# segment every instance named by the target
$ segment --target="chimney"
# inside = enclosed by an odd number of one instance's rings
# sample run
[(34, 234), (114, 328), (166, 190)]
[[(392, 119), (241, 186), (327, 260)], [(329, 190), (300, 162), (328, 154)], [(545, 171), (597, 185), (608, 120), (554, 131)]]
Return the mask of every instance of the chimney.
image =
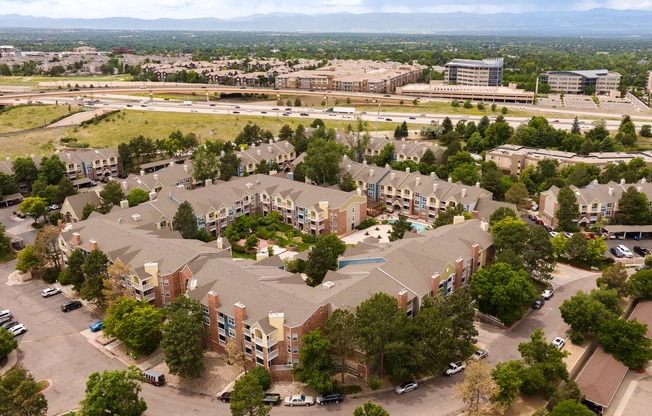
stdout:
[(620, 185), (625, 185), (625, 180), (623, 177), (620, 181)]
[(421, 178), (419, 175), (417, 178), (416, 176), (415, 183), (416, 181), (416, 186), (419, 186), (420, 184)]
[(223, 157), (225, 156), (225, 151), (223, 150), (220, 152), (220, 156)]
[(129, 205), (128, 200), (121, 200), (120, 203), (120, 208), (123, 209), (129, 208)]
[(489, 223), (485, 221), (484, 217), (482, 220), (481, 218), (481, 229), (486, 232), (490, 231), (489, 230)]
[(374, 144), (375, 138), (370, 138), (370, 144)]
[(433, 186), (433, 193), (437, 192), (438, 188), (438, 183), (434, 183)]
[(216, 241), (216, 245), (218, 249), (223, 249), (223, 240), (221, 236), (219, 236)]
[(373, 177), (374, 175), (374, 169), (370, 169), (369, 174), (370, 177)]
[(285, 147), (288, 148), (289, 148), (289, 142), (286, 141), (285, 143)]
[(184, 164), (183, 166), (184, 172), (188, 173), (189, 171), (189, 166), (188, 164)]
[(168, 165), (168, 167), (173, 167), (175, 163), (174, 162), (170, 162)]
[(144, 176), (145, 174), (145, 172), (142, 168), (140, 171), (140, 176)]
[(404, 142), (402, 145), (402, 149), (403, 151), (406, 147), (406, 145)]
[(363, 160), (363, 165), (365, 165), (366, 167), (367, 163), (367, 160), (365, 160), (367, 159)]
[(124, 190), (128, 190), (128, 182), (126, 181), (122, 181), (121, 184), (122, 189)]
[(93, 239), (90, 239), (89, 242), (89, 249), (91, 252), (98, 249), (99, 247), (99, 245), (97, 241)]
[(462, 198), (466, 197), (467, 191), (466, 187), (465, 189), (464, 187), (461, 192), (461, 194)]
[(387, 163), (386, 162), (385, 169), (390, 169), (390, 165)]
[(407, 311), (408, 291), (406, 289), (402, 289), (402, 290), (398, 292), (397, 299), (399, 306), (405, 311)]
[(614, 195), (614, 188), (611, 186), (609, 186), (608, 190), (608, 194), (612, 196)]
[(220, 305), (219, 300), (219, 296), (216, 292), (212, 291), (209, 291), (207, 297), (209, 309), (210, 310), (214, 309)]
[(352, 164), (348, 164), (347, 167), (347, 171), (351, 171), (352, 166), (350, 165)]
[(256, 149), (256, 153), (257, 155), (261, 155), (262, 153), (260, 149)]
[(458, 257), (456, 260), (455, 264), (456, 270), (454, 286), (456, 289), (462, 286), (462, 281), (464, 262), (462, 257)]
[(642, 178), (641, 181), (642, 184), (646, 184), (647, 180), (646, 182), (646, 178)]
[(361, 196), (362, 192), (361, 188), (359, 186), (356, 188), (356, 192), (358, 196)]
[(349, 160), (348, 155), (344, 154), (342, 158), (344, 162), (345, 161), (348, 160), (348, 158)]
[(149, 192), (149, 200), (152, 201), (156, 199), (157, 195), (158, 194), (154, 191), (150, 191), (152, 192)]
[(439, 273), (435, 273), (431, 276), (430, 283), (431, 289), (434, 294), (437, 294), (439, 291), (440, 278), (440, 274)]
[(271, 145), (267, 147), (268, 152), (271, 153), (272, 151), (272, 146)]
[(411, 170), (408, 166), (405, 171), (406, 173), (410, 174), (411, 172)]
[(391, 180), (394, 180), (395, 178), (396, 173), (395, 172), (391, 172)]
[(272, 145), (274, 141), (272, 140), (274, 139), (269, 139), (268, 144), (271, 145)]
[(328, 290), (335, 285), (335, 283), (331, 281), (327, 281), (323, 282), (323, 288), (326, 290)]
[(244, 146), (241, 146), (240, 149), (241, 152), (244, 152), (245, 149)]
[(81, 244), (81, 237), (79, 233), (75, 232), (72, 235), (72, 239), (73, 245), (75, 249), (79, 247)]
[(212, 185), (212, 179), (206, 179), (205, 182), (205, 186), (208, 187)]
[(642, 192), (642, 188), (643, 187), (639, 186), (638, 185), (637, 190), (640, 194)]
[(480, 181), (476, 182), (475, 186), (477, 187), (475, 188), (480, 188), (480, 182), (478, 182)]
[(159, 180), (159, 176), (156, 172), (153, 176), (154, 180), (157, 181)]
[(477, 271), (478, 266), (477, 266), (479, 259), (480, 250), (480, 246), (478, 243), (474, 243), (471, 248), (471, 256), (473, 260), (472, 264), (471, 273)]
[(449, 177), (448, 179), (448, 183), (452, 183), (452, 177)]
[(454, 219), (453, 224), (459, 224), (464, 222), (465, 218), (463, 215), (458, 215), (460, 216), (454, 216)]
[(430, 178), (433, 180), (436, 180), (436, 174), (435, 172), (431, 172), (430, 174)]

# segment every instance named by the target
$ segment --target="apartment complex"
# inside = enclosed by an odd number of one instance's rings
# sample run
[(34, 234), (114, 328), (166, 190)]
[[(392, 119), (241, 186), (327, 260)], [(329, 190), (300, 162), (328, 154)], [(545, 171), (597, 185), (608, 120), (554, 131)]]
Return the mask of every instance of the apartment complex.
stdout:
[(504, 58), (492, 58), (490, 59), (477, 60), (463, 59), (455, 59), (445, 64), (444, 81), (446, 83), (469, 86), (483, 86), (498, 87), (502, 85), (503, 66)]
[(491, 192), (480, 188), (479, 183), (474, 186), (469, 186), (459, 183), (453, 183), (450, 179), (446, 181), (439, 179), (434, 173), (426, 176), (422, 175), (418, 172), (412, 173), (408, 168), (405, 172), (393, 170), (388, 166), (382, 167), (354, 162), (345, 156), (340, 165), (340, 178), (347, 173), (351, 175), (354, 182), (358, 184), (358, 189), (365, 193), (370, 202), (375, 202), (387, 206), (388, 212), (395, 212), (428, 221), (433, 221), (439, 213), (458, 204), (463, 204), (465, 211), (470, 213), (474, 211), (480, 199), (486, 198), (490, 200), (492, 196)]
[(541, 75), (541, 82), (550, 86), (551, 91), (573, 94), (585, 94), (588, 86), (592, 88), (596, 94), (609, 94), (613, 91), (617, 91), (620, 84), (621, 74), (615, 72), (611, 72), (606, 69), (600, 69), (596, 70), (560, 71), (550, 71)]
[[(643, 178), (639, 182), (627, 184), (623, 178), (619, 183), (611, 182), (604, 184), (600, 184), (595, 181), (583, 188), (572, 186), (571, 187), (576, 196), (579, 208), (577, 223), (581, 228), (589, 228), (593, 226), (602, 219), (606, 219), (607, 223), (611, 222), (618, 211), (618, 203), (623, 193), (631, 187), (635, 187), (637, 191), (647, 194), (648, 200), (652, 200), (652, 185)], [(553, 186), (549, 189), (541, 193), (539, 207), (540, 217), (545, 224), (555, 227), (558, 222), (556, 214), (558, 207), (558, 199), (559, 187)]]
[(296, 152), (293, 146), (288, 141), (281, 141), (275, 142), (271, 139), (267, 144), (253, 145), (248, 148), (241, 147), (237, 155), (241, 162), (238, 168), (238, 176), (241, 176), (254, 174), (259, 164), (264, 160), (270, 166), (276, 164), (280, 170), (287, 168), (296, 157)]
[(601, 170), (604, 170), (608, 164), (628, 163), (636, 158), (643, 159), (648, 166), (652, 167), (652, 152), (647, 151), (631, 152), (608, 152), (590, 153), (587, 155), (579, 155), (575, 153), (562, 151), (535, 148), (517, 145), (506, 144), (485, 153), (485, 161), (493, 161), (503, 172), (519, 176), (522, 171), (529, 166), (536, 166), (540, 160), (551, 159), (558, 161), (560, 169), (567, 166), (571, 166), (580, 163), (599, 166)]
[(276, 77), (276, 86), (280, 88), (302, 89), (320, 91), (335, 91), (377, 93), (390, 93), (402, 86), (419, 81), (426, 70), (427, 66), (416, 64), (411, 65), (391, 62), (356, 60), (334, 60), (319, 69), (295, 71)]
[(82, 151), (66, 151), (56, 154), (66, 165), (66, 174), (72, 181), (84, 178), (97, 180), (103, 178), (116, 177), (123, 174), (121, 161), (117, 150), (112, 148), (106, 148), (102, 149), (93, 149)]
[(423, 101), (433, 99), (460, 100), (464, 101), (469, 100), (483, 102), (533, 104), (534, 100), (534, 93), (519, 89), (513, 84), (506, 86), (451, 85), (442, 81), (430, 81), (430, 84), (411, 84), (397, 89), (397, 94), (401, 94), (418, 97)]

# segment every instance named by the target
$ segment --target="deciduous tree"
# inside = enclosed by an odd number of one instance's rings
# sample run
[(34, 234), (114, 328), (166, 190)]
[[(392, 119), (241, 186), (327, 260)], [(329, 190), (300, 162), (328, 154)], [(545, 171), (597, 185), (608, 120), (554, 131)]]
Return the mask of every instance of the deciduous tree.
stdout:
[(233, 416), (267, 416), (270, 412), (270, 407), (263, 403), (265, 394), (257, 379), (253, 375), (249, 374), (238, 378), (234, 385), (230, 400), (230, 409)]
[(130, 265), (123, 263), (120, 259), (116, 259), (116, 261), (107, 268), (107, 277), (104, 281), (104, 286), (103, 293), (105, 301), (105, 306), (110, 307), (116, 303), (119, 298), (125, 296), (127, 292), (127, 288), (125, 281), (131, 278), (133, 271)]
[(575, 231), (577, 228), (576, 224), (579, 214), (579, 206), (577, 202), (577, 199), (574, 193), (568, 186), (564, 186), (559, 191), (557, 199), (558, 201), (558, 209), (555, 215), (558, 220), (558, 227), (565, 231)]
[(353, 416), (388, 416), (391, 414), (386, 411), (383, 407), (377, 404), (372, 403), (371, 401), (367, 401), (361, 406), (357, 407), (354, 411)]
[(130, 298), (122, 297), (113, 305), (107, 311), (107, 315), (103, 322), (104, 329), (104, 333), (110, 336), (114, 336), (123, 342), (127, 348), (140, 355), (148, 355), (157, 348), (162, 337), (163, 319), (163, 313), (154, 309), (151, 304)]
[(454, 384), (453, 387), (457, 392), (456, 397), (462, 400), (465, 404), (465, 411), (469, 416), (492, 415), (496, 413), (495, 405), (491, 402), (491, 398), (497, 394), (498, 388), (491, 375), (491, 367), (484, 361), (478, 361), (469, 364), (466, 368), (464, 381)]
[(331, 393), (334, 387), (334, 383), (331, 374), (333, 367), (332, 359), (330, 353), (331, 345), (327, 337), (318, 328), (302, 336), (302, 343), (299, 350), (300, 356), (300, 365), (293, 370), (294, 374), (297, 379), (306, 383), (307, 385), (321, 394), (327, 394)]
[(555, 258), (554, 249), (551, 242), (549, 234), (546, 229), (541, 226), (536, 226), (532, 229), (530, 237), (526, 244), (523, 256), (525, 269), (533, 276), (539, 279), (546, 280), (552, 279), (552, 273), (555, 267)]
[(163, 328), (161, 347), (165, 357), (165, 361), (171, 373), (186, 378), (199, 378), (205, 370), (204, 361), (204, 349), (202, 344), (206, 335), (201, 304), (197, 301), (184, 296), (179, 296), (172, 302), (174, 311), (169, 316), (169, 322)]
[(144, 190), (140, 188), (135, 188), (129, 193), (128, 198), (129, 207), (133, 207), (145, 202), (149, 201), (150, 198), (148, 193)]
[(627, 280), (628, 276), (626, 268), (624, 264), (619, 262), (617, 262), (603, 271), (602, 276), (599, 277), (596, 282), (599, 287), (604, 287), (607, 289), (615, 289), (620, 297), (626, 296), (628, 287)]
[(523, 210), (528, 202), (529, 194), (527, 187), (521, 182), (516, 182), (509, 188), (505, 194), (505, 201), (515, 204), (519, 210)]
[(48, 225), (42, 228), (38, 233), (34, 243), (34, 250), (42, 265), (46, 267), (51, 264), (55, 269), (61, 271), (59, 243), (58, 240), (60, 233), (60, 229), (57, 227)]
[(142, 415), (147, 409), (147, 405), (144, 399), (140, 397), (142, 376), (139, 370), (132, 366), (128, 371), (105, 371), (101, 374), (97, 372), (91, 374), (86, 384), (85, 398), (80, 403), (80, 413), (85, 416), (123, 415), (138, 416)]
[(17, 348), (18, 344), (13, 335), (3, 328), (0, 328), (0, 360), (2, 360), (9, 355), (10, 352)]
[(191, 159), (193, 173), (192, 174), (194, 179), (201, 183), (208, 179), (214, 179), (219, 176), (220, 167), (220, 163), (216, 155), (209, 151), (205, 146), (201, 146), (193, 152)]
[(35, 269), (40, 266), (40, 262), (34, 251), (33, 245), (27, 245), (18, 255), (18, 260), (16, 264), (16, 269), (23, 273), (26, 273), (30, 271)]
[(345, 154), (345, 149), (343, 145), (331, 140), (319, 139), (320, 138), (311, 140), (309, 145), (303, 162), (306, 176), (317, 184), (328, 184), (332, 185), (337, 183), (337, 175), (339, 172), (339, 165), (343, 155)]
[(553, 409), (549, 414), (549, 416), (592, 416), (595, 414), (590, 411), (587, 407), (582, 404), (578, 403), (575, 400), (569, 399), (561, 402), (556, 406)]
[(46, 209), (47, 203), (46, 199), (39, 197), (30, 197), (25, 199), (18, 205), (18, 210), (34, 219), (34, 223), (36, 223), (39, 217), (43, 216), (44, 218), (47, 213)]
[(613, 356), (624, 364), (633, 369), (643, 369), (652, 358), (652, 340), (646, 336), (647, 332), (647, 325), (639, 323), (636, 318), (628, 321), (623, 319), (613, 319), (603, 322), (598, 333), (598, 340), (607, 352), (611, 352)]
[(606, 306), (594, 297), (580, 290), (571, 298), (564, 301), (560, 308), (561, 315), (563, 319), (571, 328), (570, 340), (576, 343), (582, 343), (586, 334), (590, 332), (596, 333), (605, 320), (610, 320), (616, 317), (609, 311)]
[[(18, 365), (6, 372), (0, 379), (0, 414), (5, 415), (28, 416), (44, 416), (47, 414), (48, 404), (43, 394), (39, 392), (40, 387), (36, 382), (31, 374), (25, 370), (22, 366)], [(8, 332), (3, 329), (1, 331)]]
[[(643, 269), (638, 271), (631, 276), (629, 280), (629, 293), (630, 293), (637, 298), (646, 299), (652, 299), (652, 269)], [(647, 256), (646, 259), (647, 262)]]

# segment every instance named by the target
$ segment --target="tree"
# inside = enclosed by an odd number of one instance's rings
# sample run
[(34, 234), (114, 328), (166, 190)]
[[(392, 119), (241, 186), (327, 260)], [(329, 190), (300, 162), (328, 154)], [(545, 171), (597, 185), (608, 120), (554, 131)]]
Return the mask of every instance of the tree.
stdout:
[(356, 331), (359, 345), (366, 354), (367, 361), (378, 366), (378, 370), (381, 375), (384, 374), (385, 366), (385, 355), (387, 346), (394, 342), (402, 339), (402, 330), (405, 326), (406, 314), (399, 306), (396, 298), (381, 292), (375, 294), (356, 307)]
[(306, 151), (308, 147), (309, 142), (306, 136), (306, 131), (304, 126), (301, 124), (297, 126), (297, 127), (294, 133), (289, 141), (295, 149), (296, 153), (300, 154)]
[(647, 325), (639, 323), (636, 318), (628, 321), (623, 319), (614, 319), (603, 322), (598, 333), (598, 340), (607, 352), (611, 352), (613, 356), (624, 364), (633, 369), (643, 369), (652, 358), (652, 340), (646, 336), (647, 330)]
[(336, 357), (340, 360), (341, 372), (341, 382), (344, 383), (345, 361), (350, 357), (354, 350), (356, 344), (355, 331), (355, 316), (349, 311), (345, 309), (335, 309), (327, 321), (325, 330)]
[(548, 416), (591, 416), (595, 414), (584, 405), (573, 400), (574, 399), (569, 399), (561, 402), (555, 406)]
[(174, 311), (169, 316), (169, 323), (163, 327), (161, 347), (165, 357), (165, 361), (171, 373), (186, 378), (198, 378), (204, 373), (204, 349), (202, 344), (206, 335), (206, 331), (204, 325), (202, 305), (197, 301), (184, 296), (179, 296), (172, 302)]
[(399, 215), (398, 219), (391, 225), (392, 229), (389, 238), (390, 241), (395, 241), (403, 238), (406, 232), (411, 231), (412, 227), (411, 223), (408, 221), (407, 216)]
[(88, 254), (82, 267), (82, 271), (84, 275), (84, 279), (79, 292), (81, 298), (97, 304), (102, 307), (104, 303), (104, 281), (108, 273), (108, 259), (106, 255), (103, 251), (97, 249), (92, 251)]
[(446, 225), (453, 224), (455, 216), (462, 216), (466, 219), (472, 218), (472, 215), (468, 213), (464, 210), (464, 206), (459, 202), (455, 207), (451, 207), (442, 212), (442, 211), (439, 212), (432, 225), (433, 229)]
[(43, 177), (48, 185), (57, 185), (64, 178), (66, 170), (66, 166), (64, 162), (60, 160), (57, 155), (54, 155), (50, 157), (43, 157), (41, 161), (40, 166), (39, 177)]
[(38, 218), (47, 214), (46, 205), (47, 207), (47, 202), (44, 198), (38, 197), (30, 197), (25, 199), (19, 204), (18, 209), (19, 211), (33, 218), (35, 223), (37, 222)]
[(575, 343), (582, 343), (586, 334), (592, 332), (596, 334), (603, 322), (614, 319), (617, 316), (595, 297), (580, 290), (573, 296), (569, 299), (565, 300), (560, 307), (561, 316), (565, 323), (571, 327), (570, 340)]
[(395, 145), (390, 142), (384, 146), (376, 157), (375, 164), (376, 162), (377, 166), (384, 167), (392, 162), (394, 157)]
[(443, 119), (442, 124), (443, 130), (442, 134), (444, 135), (454, 130), (454, 128), (451, 120), (448, 116)]
[(555, 215), (558, 220), (558, 227), (564, 231), (575, 231), (577, 228), (576, 223), (579, 213), (579, 206), (577, 202), (577, 199), (574, 193), (568, 186), (564, 186), (559, 191), (557, 199), (558, 201), (558, 209)]
[(104, 187), (104, 189), (99, 194), (101, 201), (98, 211), (104, 214), (108, 213), (114, 205), (119, 205), (121, 201), (125, 199), (125, 195), (120, 185), (116, 181), (110, 180)]
[(0, 259), (10, 256), (13, 252), (11, 245), (11, 239), (6, 234), (6, 229), (3, 223), (0, 220)]
[(522, 385), (522, 380), (524, 369), (522, 362), (518, 360), (510, 360), (506, 362), (498, 362), (492, 372), (492, 376), (498, 387), (498, 391), (492, 398), (494, 402), (499, 403), (505, 406), (509, 405), (515, 398)]
[(20, 183), (24, 183), (31, 188), (33, 182), (37, 179), (38, 175), (38, 170), (34, 162), (31, 158), (27, 157), (17, 157), (12, 163), (12, 170), (14, 174), (15, 181), (20, 184)]
[(513, 209), (506, 207), (500, 207), (494, 211), (490, 216), (490, 225), (492, 226), (496, 223), (507, 217), (510, 217), (514, 219), (518, 218), (516, 214)]
[(34, 252), (33, 246), (27, 245), (18, 255), (18, 260), (16, 264), (15, 268), (23, 273), (26, 273), (37, 268), (41, 264), (38, 258)]
[(596, 238), (588, 241), (587, 255), (586, 259), (589, 263), (593, 265), (598, 264), (603, 261), (604, 257), (607, 250), (607, 245), (603, 238)]
[(491, 267), (478, 270), (471, 278), (470, 288), (471, 294), (476, 301), (480, 311), (495, 316), (508, 326), (516, 320), (522, 318), (527, 306), (537, 297), (536, 289), (524, 270), (515, 271), (506, 263), (494, 263)]
[(114, 336), (123, 342), (128, 349), (132, 350), (139, 355), (147, 355), (153, 352), (157, 348), (162, 337), (163, 321), (164, 313), (155, 309), (151, 304), (126, 297), (122, 297), (113, 305), (107, 311), (107, 315), (103, 322), (104, 329), (104, 333), (109, 336)]
[(45, 266), (52, 265), (57, 271), (61, 271), (59, 243), (58, 240), (60, 233), (60, 229), (57, 227), (48, 225), (44, 227), (38, 232), (34, 245), (34, 251), (39, 260), (41, 265)]
[(18, 344), (13, 335), (3, 328), (0, 328), (0, 361), (7, 357), (9, 353), (18, 347)]
[(388, 416), (391, 414), (386, 411), (383, 407), (377, 404), (372, 403), (371, 401), (367, 401), (361, 406), (356, 407), (354, 411), (353, 416)]
[(0, 172), (0, 201), (4, 195), (8, 195), (13, 194), (18, 192), (18, 187), (13, 177), (3, 172)]
[[(219, 175), (220, 179), (224, 181), (228, 181), (232, 177), (238, 175), (238, 171), (241, 161), (241, 160), (234, 151), (226, 151), (224, 155), (219, 158)], [(204, 170), (208, 172), (213, 170), (212, 166), (210, 169), (206, 168)]]
[(644, 124), (646, 125), (642, 125), (639, 133), (642, 137), (646, 137), (647, 138), (652, 137), (652, 126), (648, 124)]
[(302, 336), (301, 341), (302, 343), (299, 350), (300, 356), (300, 365), (294, 368), (293, 372), (298, 380), (304, 382), (310, 387), (322, 395), (331, 393), (334, 387), (334, 382), (331, 376), (333, 369), (332, 359), (330, 354), (331, 346), (328, 338), (318, 328)]
[(97, 211), (97, 207), (94, 205), (90, 203), (87, 203), (83, 208), (82, 216), (82, 220), (86, 220), (91, 214), (93, 212)]
[(464, 163), (459, 165), (453, 169), (450, 173), (450, 178), (455, 182), (461, 182), (467, 185), (471, 186), (478, 182), (480, 178), (478, 167), (473, 161), (472, 163)]
[(339, 164), (345, 152), (344, 145), (338, 143), (334, 141), (321, 139), (313, 139), (309, 145), (303, 162), (306, 176), (317, 184), (322, 184), (327, 183), (332, 185), (337, 183), (337, 175), (339, 172)]
[(194, 238), (197, 233), (197, 222), (194, 210), (192, 206), (188, 201), (183, 201), (179, 206), (173, 220), (174, 229), (180, 232), (183, 238), (186, 239)]
[(552, 279), (552, 273), (555, 267), (555, 256), (554, 251), (549, 234), (546, 229), (541, 226), (537, 226), (532, 229), (531, 235), (526, 244), (523, 256), (525, 269), (532, 275), (539, 279), (546, 280)]
[(354, 191), (357, 187), (358, 186), (355, 181), (352, 180), (352, 175), (348, 172), (341, 176), (339, 186), (340, 190), (344, 191), (345, 192), (349, 192)]
[(559, 381), (564, 381), (568, 380), (568, 372), (562, 358), (567, 356), (568, 352), (559, 350), (556, 346), (546, 340), (545, 335), (540, 327), (531, 334), (531, 340), (528, 342), (523, 342), (519, 344), (518, 349), (521, 355), (524, 366), (524, 370), (522, 374), (522, 379), (521, 392), (528, 394), (532, 394), (538, 392), (543, 392), (546, 396), (550, 396), (554, 391)]
[(565, 252), (568, 257), (573, 260), (580, 261), (586, 260), (588, 255), (588, 243), (584, 234), (582, 233), (575, 233), (568, 240), (566, 244)]
[(234, 385), (230, 400), (230, 409), (233, 416), (267, 416), (270, 412), (270, 407), (263, 403), (265, 395), (257, 379), (253, 375), (249, 374), (238, 378)]
[(436, 165), (437, 161), (436, 155), (432, 151), (429, 147), (423, 153), (419, 163), (423, 163), (428, 166)]
[(293, 137), (294, 132), (291, 126), (287, 124), (286, 124), (281, 127), (281, 128), (278, 134), (279, 141), (280, 140), (291, 141), (292, 135)]
[(465, 411), (469, 416), (492, 415), (496, 413), (495, 405), (489, 400), (497, 394), (498, 388), (491, 375), (491, 367), (485, 361), (477, 361), (469, 364), (466, 368), (464, 381), (454, 384), (453, 387), (457, 392), (456, 397), (462, 400), (466, 405)]
[(318, 238), (317, 242), (308, 255), (306, 262), (304, 271), (308, 277), (307, 283), (311, 286), (315, 286), (320, 285), (328, 270), (336, 270), (338, 267), (338, 257), (346, 252), (346, 244), (335, 234), (329, 234)]
[(192, 153), (191, 159), (193, 174), (193, 178), (197, 181), (201, 183), (208, 179), (214, 179), (219, 176), (220, 164), (218, 158), (204, 146), (201, 146)]
[(598, 287), (603, 287), (616, 290), (619, 296), (622, 297), (626, 296), (628, 287), (627, 280), (628, 276), (626, 268), (624, 264), (616, 261), (616, 263), (604, 270), (602, 275), (596, 281)]
[(128, 371), (105, 371), (101, 374), (97, 372), (91, 374), (86, 384), (85, 396), (84, 400), (80, 401), (80, 414), (86, 416), (120, 415), (141, 416), (147, 409), (147, 405), (144, 399), (138, 396), (142, 389), (140, 384), (142, 377), (140, 370), (134, 367), (130, 367)]
[(529, 227), (520, 219), (515, 219), (510, 217), (506, 217), (492, 226), (491, 233), (494, 238), (494, 247), (496, 251), (496, 261), (501, 262), (508, 263), (518, 268), (522, 268), (524, 260), (522, 256), (525, 250), (526, 245), (531, 237), (531, 232)]
[(134, 188), (129, 194), (127, 199), (130, 207), (133, 207), (150, 200), (149, 194), (144, 190), (140, 188)]
[(517, 209), (522, 210), (524, 209), (527, 203), (529, 197), (529, 193), (527, 187), (521, 182), (515, 182), (509, 189), (505, 194), (505, 201), (517, 205)]
[[(652, 299), (652, 269), (643, 269), (638, 271), (631, 276), (629, 280), (628, 291), (635, 297), (641, 299)], [(647, 262), (647, 256), (646, 259)]]
[(232, 338), (228, 337), (225, 349), (228, 357), (230, 361), (239, 366), (241, 366), (245, 374), (249, 373), (248, 372), (247, 367), (247, 358), (246, 358), (244, 346), (242, 341), (238, 341), (236, 338)]
[(85, 258), (83, 252), (79, 249), (74, 249), (68, 259), (66, 268), (59, 277), (59, 282), (63, 285), (72, 284), (75, 291), (79, 293), (85, 279), (83, 269)]
[[(48, 404), (43, 394), (39, 392), (40, 387), (36, 382), (31, 374), (25, 370), (22, 366), (18, 365), (4, 373), (0, 380), (0, 414), (5, 415), (30, 416), (44, 416), (47, 414)], [(8, 332), (1, 328), (0, 332)]]
[(618, 211), (615, 216), (614, 219), (617, 224), (632, 225), (642, 225), (649, 224), (652, 218), (649, 207), (647, 195), (643, 192), (639, 192), (635, 187), (630, 186), (622, 195), (618, 203)]
[(580, 135), (581, 133), (578, 117), (576, 116), (574, 119), (574, 120), (571, 127), (570, 133), (574, 135)]
[(546, 406), (547, 410), (551, 410), (561, 402), (567, 400), (572, 400), (576, 403), (578, 403), (583, 399), (583, 395), (579, 388), (578, 384), (574, 380), (569, 380), (561, 387), (556, 390), (548, 402)]
[(107, 268), (107, 277), (104, 281), (104, 286), (103, 293), (106, 306), (110, 307), (117, 302), (119, 298), (125, 296), (127, 293), (126, 280), (130, 279), (133, 274), (133, 271), (130, 265), (123, 263), (120, 259), (116, 259), (116, 261)]

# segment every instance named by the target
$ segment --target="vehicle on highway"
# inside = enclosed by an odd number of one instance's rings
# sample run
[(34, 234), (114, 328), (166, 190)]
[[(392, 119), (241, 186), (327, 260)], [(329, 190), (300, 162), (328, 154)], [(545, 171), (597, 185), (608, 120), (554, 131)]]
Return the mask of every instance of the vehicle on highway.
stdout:
[(153, 370), (149, 369), (151, 370), (148, 370), (143, 373), (145, 382), (157, 386), (161, 386), (165, 384), (165, 377), (163, 373)]
[(482, 359), (487, 358), (488, 354), (488, 351), (483, 349), (478, 349), (480, 350), (476, 350), (473, 356), (473, 359), (477, 361), (478, 360)]
[(539, 297), (539, 298), (535, 300), (532, 306), (533, 309), (541, 309), (544, 304), (545, 304), (545, 300), (543, 297)]
[(552, 344), (560, 350), (564, 347), (565, 343), (565, 341), (564, 339), (560, 337), (556, 337), (553, 341)]
[(58, 288), (53, 287), (49, 287), (44, 289), (43, 289), (41, 293), (42, 297), (47, 298), (51, 296), (56, 295), (61, 293), (61, 290)]
[(228, 391), (223, 393), (222, 394), (220, 397), (220, 400), (224, 403), (229, 403), (230, 401), (232, 392), (231, 391)]
[(391, 95), (389, 94), (384, 94), (383, 97), (391, 97)]
[(7, 330), (14, 336), (17, 336), (27, 332), (27, 328), (25, 324), (19, 324), (14, 326), (13, 326)]
[(267, 112), (265, 111), (260, 111), (261, 114), (267, 114)]
[(337, 404), (344, 400), (342, 394), (338, 393), (331, 393), (333, 394), (325, 395), (326, 396), (319, 395), (317, 396), (316, 401), (318, 404), (322, 405), (334, 403)]
[(103, 321), (101, 320), (98, 321), (90, 325), (89, 326), (90, 331), (93, 332), (97, 332), (103, 329)]
[(392, 119), (390, 118), (385, 118), (385, 121), (392, 121)]
[(11, 321), (11, 320), (7, 322), (0, 325), (0, 327), (5, 329), (7, 330), (14, 326), (19, 324), (19, 322), (17, 321)]
[(401, 394), (412, 391), (418, 388), (418, 384), (416, 381), (410, 380), (411, 381), (406, 381), (402, 383), (395, 388), (395, 392), (398, 394)]
[(214, 107), (217, 105), (213, 103), (212, 103), (210, 104), (209, 105), (209, 106)]
[(620, 250), (618, 247), (612, 247), (610, 250), (611, 254), (615, 256), (616, 257), (620, 258), (624, 257), (624, 255)]
[(130, 108), (134, 106), (130, 104), (127, 104), (126, 107), (130, 107)]
[(270, 110), (274, 111), (278, 111), (280, 109), (276, 107), (275, 107)]
[(300, 113), (300, 116), (304, 116), (305, 117), (310, 115), (307, 113)]
[(66, 312), (82, 307), (82, 302), (80, 301), (68, 301), (61, 305), (61, 308), (62, 312)]
[(448, 369), (446, 370), (445, 375), (450, 376), (451, 376), (459, 372), (463, 372), (465, 368), (465, 364), (461, 361), (460, 361), (453, 363), (449, 363)]
[(290, 107), (286, 108), (285, 107), (285, 111), (292, 111), (292, 108), (288, 108)]
[(543, 298), (546, 300), (549, 300), (554, 294), (553, 288), (551, 287), (547, 287), (543, 292), (541, 296)]
[(622, 252), (624, 256), (628, 258), (632, 258), (633, 257), (633, 253), (625, 246), (621, 244), (616, 247)]
[(285, 406), (291, 406), (289, 407), (298, 406), (310, 406), (314, 404), (316, 400), (312, 396), (298, 395), (291, 395), (286, 398), (284, 402)]
[(634, 246), (633, 249), (634, 252), (639, 255), (644, 257), (645, 256), (651, 254), (649, 250), (647, 248), (640, 246)]
[(232, 111), (233, 114), (240, 114), (240, 112), (238, 111)]
[(412, 117), (409, 117), (410, 120), (416, 120), (416, 117), (410, 116)]
[(289, 115), (291, 114), (286, 112), (281, 115), (283, 116), (291, 116)]

